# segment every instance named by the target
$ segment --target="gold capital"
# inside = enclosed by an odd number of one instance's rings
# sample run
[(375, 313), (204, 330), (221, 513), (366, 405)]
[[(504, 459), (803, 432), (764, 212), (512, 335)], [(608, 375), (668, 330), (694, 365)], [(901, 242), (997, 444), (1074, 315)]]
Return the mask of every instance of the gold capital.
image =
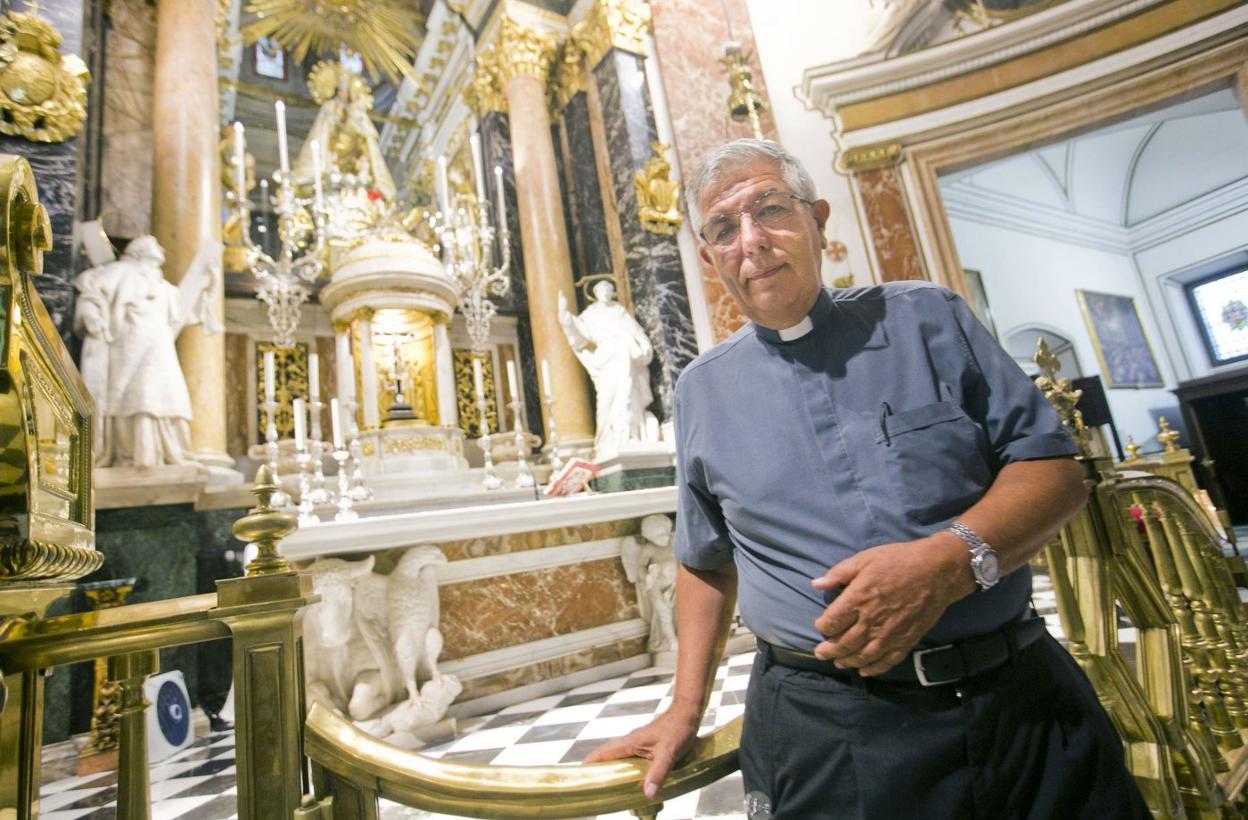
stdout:
[(522, 24), (509, 17), (504, 17), (496, 34), (488, 47), (477, 53), (477, 70), (465, 94), (466, 101), (480, 112), (506, 110), (504, 90), (509, 82), (519, 77), (531, 77), (538, 80), (544, 88), (548, 82), (559, 44), (556, 36)]
[(586, 62), (592, 70), (613, 47), (641, 56), (646, 56), (646, 38), (651, 29), (652, 23), (649, 5), (635, 0), (596, 0), (583, 20), (573, 27), (570, 40), (585, 56)]

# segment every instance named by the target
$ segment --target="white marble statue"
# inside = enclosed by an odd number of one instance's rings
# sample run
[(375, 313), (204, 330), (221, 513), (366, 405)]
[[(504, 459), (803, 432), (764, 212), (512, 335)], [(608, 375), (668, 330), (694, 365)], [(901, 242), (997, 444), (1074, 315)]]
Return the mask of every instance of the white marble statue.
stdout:
[[(96, 466), (147, 466), (191, 463), (189, 426), (192, 410), (186, 383), (178, 359), (174, 341), (188, 319), (188, 309), (200, 313), (206, 293), (211, 293), (212, 271), (207, 272), (208, 286), (193, 284), (181, 289), (166, 280), (161, 271), (165, 253), (155, 238), (143, 235), (131, 241), (120, 260), (86, 270), (76, 278), (75, 330), (84, 338), (79, 368), (96, 403), (95, 458)], [(203, 272), (196, 269), (190, 277), (196, 284), (203, 282)]]
[(675, 652), (677, 645), (675, 621), (675, 592), (677, 565), (672, 550), (673, 523), (666, 515), (656, 514), (643, 517), (641, 524), (641, 538), (626, 536), (621, 543), (621, 557), (627, 579), (636, 586), (640, 614), (650, 625), (648, 650), (653, 653)]
[(442, 636), (438, 626), (439, 614), (436, 566), (447, 561), (437, 546), (425, 545), (409, 548), (387, 577), (373, 572), (374, 558), (353, 562), (332, 558), (319, 558), (308, 568), (321, 601), (308, 608), (304, 623), (305, 664), (308, 702), (319, 699), (346, 713), (367, 732), (408, 745), (419, 745), (420, 729), (440, 720), (462, 687), (456, 677), (439, 673), (436, 662), (442, 648)]
[(594, 301), (578, 315), (571, 314), (562, 292), (558, 299), (559, 320), (569, 344), (591, 377), (596, 395), (595, 458), (600, 461), (618, 453), (631, 442), (652, 442), (658, 440), (658, 422), (648, 408), (653, 398), (649, 382), (649, 365), (653, 357), (653, 348), (644, 330), (633, 317), (616, 299), (615, 285), (608, 280), (601, 280), (593, 286)]

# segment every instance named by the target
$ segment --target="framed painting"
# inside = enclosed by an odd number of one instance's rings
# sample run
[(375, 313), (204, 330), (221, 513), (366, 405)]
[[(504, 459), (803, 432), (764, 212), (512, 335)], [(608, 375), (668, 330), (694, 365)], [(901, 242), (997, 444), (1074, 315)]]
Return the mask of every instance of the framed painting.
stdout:
[(1133, 297), (1082, 290), (1075, 290), (1095, 350), (1105, 384), (1108, 389), (1130, 388), (1135, 389), (1163, 387), (1163, 380)]
[(969, 299), (969, 304), (978, 319), (992, 334), (994, 338), (1000, 339), (993, 319), (981, 273), (976, 270), (964, 269), (964, 276), (966, 281)]

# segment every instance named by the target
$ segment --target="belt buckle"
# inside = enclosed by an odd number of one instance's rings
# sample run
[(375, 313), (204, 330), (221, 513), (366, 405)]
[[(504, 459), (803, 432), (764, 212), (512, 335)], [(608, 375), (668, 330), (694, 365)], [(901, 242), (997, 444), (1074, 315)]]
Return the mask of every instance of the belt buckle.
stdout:
[(952, 644), (920, 650), (916, 650), (912, 655), (914, 668), (918, 680), (921, 686), (928, 687), (943, 685), (956, 682), (961, 677), (955, 677), (944, 680), (932, 680), (928, 678), (923, 665), (923, 656), (933, 652), (941, 651), (953, 648)]

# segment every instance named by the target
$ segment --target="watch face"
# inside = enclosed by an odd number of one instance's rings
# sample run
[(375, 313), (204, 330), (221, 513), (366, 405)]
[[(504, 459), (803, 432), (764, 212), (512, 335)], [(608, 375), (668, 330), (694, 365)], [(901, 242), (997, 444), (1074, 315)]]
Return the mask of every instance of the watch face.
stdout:
[(994, 584), (999, 578), (999, 563), (997, 555), (994, 550), (988, 549), (981, 552), (975, 556), (975, 563), (976, 573), (980, 582), (989, 585)]

